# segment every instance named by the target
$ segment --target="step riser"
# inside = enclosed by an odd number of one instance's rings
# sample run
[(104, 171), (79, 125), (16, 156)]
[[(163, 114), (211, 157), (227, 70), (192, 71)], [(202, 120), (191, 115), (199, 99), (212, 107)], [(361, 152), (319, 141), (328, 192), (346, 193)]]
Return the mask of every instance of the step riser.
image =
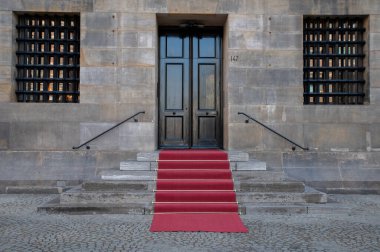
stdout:
[(236, 181), (284, 181), (285, 179), (284, 175), (282, 172), (262, 171), (233, 171), (233, 176)]
[[(103, 178), (104, 180), (108, 179), (112, 180), (133, 179), (143, 180), (144, 178), (149, 180), (154, 179), (157, 173), (156, 169), (154, 170), (126, 170), (122, 171), (112, 170), (105, 170), (100, 172), (99, 176)], [(284, 181), (284, 176), (282, 172), (262, 171), (237, 171), (233, 170), (232, 172), (233, 176), (236, 181), (244, 181), (246, 180), (251, 182), (252, 180), (259, 181)], [(137, 176), (143, 177), (138, 179)], [(197, 168), (193, 170), (198, 170)]]
[[(232, 162), (246, 162), (249, 160), (249, 156), (248, 153), (235, 151), (228, 151), (228, 159)], [(159, 152), (145, 152), (143, 153), (138, 153), (137, 156), (137, 161), (149, 162), (154, 162), (158, 160), (159, 158)]]
[(120, 162), (120, 170), (129, 171), (146, 171), (153, 170), (157, 167), (157, 165), (155, 165), (156, 167), (152, 166), (152, 165), (157, 163), (155, 162), (151, 162), (127, 161), (123, 161), (125, 162)]
[(259, 183), (261, 182), (251, 183), (242, 182), (236, 184), (236, 190), (243, 192), (292, 192), (301, 193), (305, 191), (305, 187), (303, 183), (299, 182), (277, 182)]
[(81, 192), (83, 193), (67, 193), (61, 194), (60, 201), (61, 204), (94, 204), (98, 203), (107, 204), (117, 204), (138, 203), (143, 203), (152, 202), (154, 199), (153, 191), (152, 193), (99, 193), (101, 192), (93, 193), (87, 193)]
[(228, 184), (224, 185), (222, 184), (202, 185), (195, 185), (183, 184), (167, 185), (163, 185), (161, 184), (157, 186), (157, 190), (234, 190), (233, 185)]
[[(55, 205), (53, 206), (46, 206), (38, 207), (37, 211), (40, 213), (59, 214), (70, 214), (74, 215), (95, 214), (119, 214), (142, 215), (150, 215), (154, 213), (152, 205), (147, 207), (142, 206), (138, 207), (130, 206), (121, 207), (123, 206), (84, 206), (59, 206)], [(296, 206), (292, 205), (288, 206), (270, 206), (248, 205), (244, 206), (239, 206), (238, 214), (245, 215), (270, 214), (273, 215), (277, 214), (279, 215), (300, 214), (319, 213), (323, 212), (324, 214), (331, 213), (335, 213), (338, 211), (347, 214), (347, 212), (337, 209), (318, 210), (313, 209), (313, 207), (305, 206)]]
[(121, 171), (117, 172), (117, 174), (109, 172), (107, 175), (107, 171), (103, 171), (100, 175), (102, 180), (117, 181), (153, 181), (155, 180), (157, 176), (157, 172), (155, 171), (137, 171), (133, 170), (135, 171)]
[[(154, 214), (154, 212), (153, 205), (151, 205), (145, 209), (145, 214)], [(245, 215), (246, 213), (246, 208), (244, 206), (240, 206), (239, 204), (238, 209), (238, 213), (242, 215)]]
[(46, 206), (38, 207), (37, 212), (43, 213), (56, 214), (66, 214), (77, 215), (100, 214), (121, 214), (140, 215), (149, 214), (149, 210), (145, 207), (128, 207), (130, 206), (123, 207), (117, 206), (113, 207), (107, 206), (93, 206), (79, 205), (77, 206)]
[(246, 162), (237, 162), (233, 164), (235, 165), (231, 165), (231, 169), (233, 170), (242, 171), (265, 171), (266, 169), (266, 163), (255, 160), (250, 160)]
[(59, 194), (63, 192), (63, 188), (59, 187), (47, 187), (29, 186), (8, 186), (7, 188), (6, 186), (5, 192), (9, 194)]
[[(120, 162), (120, 170), (125, 171), (149, 171), (156, 170), (158, 167), (158, 163), (155, 161), (122, 161), (124, 162)], [(265, 171), (266, 169), (266, 164), (267, 163), (254, 160), (251, 160), (247, 162), (230, 162), (230, 169), (234, 171)]]
[(101, 178), (102, 180), (117, 181), (154, 181), (156, 178), (156, 176), (140, 175), (102, 175)]
[(319, 193), (237, 193), (237, 199), (239, 203), (243, 205), (246, 203), (326, 203), (327, 199), (326, 195)]
[[(87, 182), (82, 185), (83, 190), (87, 192), (127, 192), (131, 193), (133, 192), (137, 193), (142, 192), (151, 192), (156, 189), (161, 190), (167, 190), (168, 188), (161, 187), (157, 189), (155, 181), (145, 181), (141, 182), (135, 181), (105, 181), (103, 182)], [(241, 193), (248, 192), (267, 193), (271, 192), (284, 193), (301, 193), (305, 191), (305, 188), (302, 183), (296, 183), (292, 187), (293, 183), (286, 182), (270, 183), (255, 182), (247, 183), (243, 183), (235, 182), (233, 187), (227, 189), (230, 190), (235, 190)], [(210, 190), (221, 190), (226, 188), (219, 183), (208, 183), (204, 181), (204, 186)], [(191, 185), (186, 185), (190, 183), (183, 182), (180, 186), (182, 185), (185, 187), (181, 190), (190, 190)], [(178, 183), (174, 179), (172, 183)], [(182, 188), (176, 188), (179, 190)]]
[(115, 182), (87, 182), (82, 184), (82, 188), (84, 191), (91, 192), (105, 191), (106, 192), (138, 192), (151, 191), (155, 188), (155, 184), (152, 182), (148, 183), (144, 181), (145, 182), (123, 182), (119, 183)]
[(213, 172), (201, 170), (198, 171), (190, 170), (159, 170), (157, 174), (157, 179), (193, 179), (197, 180), (206, 179), (232, 179), (232, 175), (231, 171), (228, 170), (224, 171), (215, 171)]
[(158, 202), (236, 202), (235, 192), (230, 192), (226, 193), (222, 192), (215, 192), (204, 191), (196, 192), (190, 191), (186, 192), (176, 191), (157, 191), (155, 195), (155, 201)]
[(261, 206), (255, 205), (257, 206), (248, 205), (248, 203), (245, 207), (245, 214), (247, 215), (268, 214), (277, 214), (281, 215), (282, 214), (286, 215), (293, 214), (307, 214), (308, 212), (308, 207), (306, 206)]

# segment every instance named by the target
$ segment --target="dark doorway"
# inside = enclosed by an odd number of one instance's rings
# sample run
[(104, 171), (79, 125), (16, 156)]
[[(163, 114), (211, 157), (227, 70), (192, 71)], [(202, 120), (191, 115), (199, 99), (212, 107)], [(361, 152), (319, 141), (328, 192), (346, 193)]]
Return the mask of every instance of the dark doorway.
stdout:
[(218, 148), (222, 147), (221, 88), (221, 31), (217, 29), (199, 28), (174, 29), (166, 28), (160, 30), (159, 38), (160, 40), (159, 115), (159, 148)]

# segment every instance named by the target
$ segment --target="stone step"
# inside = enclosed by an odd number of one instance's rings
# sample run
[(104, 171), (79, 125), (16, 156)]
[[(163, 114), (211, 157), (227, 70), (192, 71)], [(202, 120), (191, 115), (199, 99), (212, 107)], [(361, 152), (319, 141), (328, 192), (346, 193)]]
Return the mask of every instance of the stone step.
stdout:
[(245, 210), (246, 215), (265, 214), (284, 214), (288, 215), (293, 214), (354, 214), (352, 207), (348, 207), (343, 204), (337, 203), (317, 204), (309, 203), (311, 204), (288, 203), (257, 203), (251, 204), (248, 203), (244, 204)]
[[(150, 215), (154, 213), (152, 204), (140, 203), (116, 204), (101, 204), (97, 203), (83, 204), (60, 204), (58, 200), (54, 200), (46, 204), (37, 208), (37, 212), (41, 212), (54, 214), (58, 213), (79, 215), (82, 214), (121, 214), (144, 215)], [(343, 207), (338, 204), (316, 204), (294, 203), (246, 203), (243, 205), (239, 205), (239, 214), (244, 215), (270, 214), (272, 215), (276, 214), (280, 215), (307, 214), (333, 214), (340, 213), (344, 214), (351, 213), (352, 209), (351, 208)]]
[(294, 193), (272, 192), (237, 192), (237, 196), (238, 202), (244, 205), (248, 203), (327, 203), (327, 194), (317, 191), (306, 190), (302, 193)]
[[(158, 163), (155, 161), (123, 161), (121, 162), (120, 163), (120, 170), (121, 170), (129, 171), (127, 170), (135, 171), (154, 170), (158, 168)], [(266, 163), (261, 161), (253, 159), (245, 162), (231, 162), (230, 164), (231, 170), (244, 171), (265, 171), (266, 169)]]
[(136, 192), (141, 191), (139, 192), (148, 191), (153, 191), (154, 187), (154, 183), (152, 182), (140, 181), (87, 181), (89, 182), (84, 182), (82, 185), (82, 190), (89, 192), (89, 191), (122, 192)]
[(309, 208), (308, 204), (292, 203), (245, 203), (244, 205), (245, 209), (245, 213), (246, 215), (267, 214), (284, 214), (288, 215), (293, 214), (307, 214), (308, 212), (308, 208)]
[[(156, 170), (124, 170), (111, 169), (107, 170), (99, 171), (98, 176), (103, 180), (126, 181), (128, 180), (133, 181), (139, 180), (142, 181), (152, 181), (156, 179)], [(250, 171), (232, 170), (235, 181), (247, 182), (258, 181), (284, 181), (284, 175), (282, 172), (264, 171)]]
[(123, 161), (121, 162), (120, 163), (120, 170), (125, 171), (144, 171), (155, 170), (157, 167), (157, 162), (145, 161)]
[(90, 204), (77, 203), (73, 203), (61, 204), (58, 198), (54, 200), (37, 208), (37, 211), (40, 212), (54, 214), (60, 213), (77, 215), (84, 214), (131, 214), (140, 215), (149, 214), (145, 212), (150, 208), (144, 203), (138, 203), (118, 204), (88, 203)]
[(231, 168), (232, 170), (243, 171), (263, 171), (267, 170), (266, 162), (260, 161), (255, 159), (251, 159), (245, 162), (231, 162)]
[[(228, 157), (231, 162), (245, 162), (249, 161), (249, 157), (248, 153), (239, 151), (228, 151)], [(159, 152), (157, 151), (155, 152), (142, 152), (137, 154), (137, 161), (146, 162), (156, 162), (159, 158)]]
[(103, 180), (114, 181), (154, 181), (156, 178), (156, 171), (144, 170), (127, 170), (123, 171), (114, 169), (110, 169), (108, 170), (104, 170), (100, 172), (99, 172), (98, 176)]
[(380, 188), (376, 189), (377, 188), (334, 188), (326, 187), (328, 188), (324, 188), (323, 191), (329, 194), (380, 194)]
[[(71, 203), (102, 203), (115, 204), (138, 203), (145, 203), (154, 201), (154, 194), (153, 190), (131, 191), (111, 191), (107, 190), (95, 191), (87, 191), (80, 189), (73, 189), (60, 194), (60, 201), (62, 204)], [(237, 191), (237, 195), (238, 201), (244, 205), (246, 203), (327, 203), (327, 195), (318, 191), (309, 189), (305, 189), (305, 192), (272, 192), (266, 184), (261, 184), (262, 188), (256, 185), (257, 191), (255, 192)], [(119, 186), (125, 188), (124, 184)], [(153, 187), (153, 184), (149, 186), (147, 187)]]
[[(123, 192), (127, 191), (130, 192), (152, 192), (155, 188), (155, 181), (153, 180), (142, 181), (136, 180), (111, 180), (109, 181), (103, 180), (101, 181), (96, 181), (84, 182), (82, 185), (82, 190), (87, 192), (91, 191), (106, 192)], [(236, 182), (235, 180), (235, 190), (239, 192), (305, 192), (305, 187), (302, 182), (270, 181), (265, 182), (263, 181)]]
[(5, 190), (6, 193), (11, 194), (59, 194), (63, 192), (64, 190), (65, 189), (61, 187), (49, 186), (7, 186)]
[[(87, 204), (79, 203), (73, 203), (61, 204), (57, 199), (37, 208), (37, 211), (40, 212), (54, 214), (60, 213), (77, 215), (84, 214), (119, 214), (150, 215), (154, 214), (154, 208), (152, 203), (147, 204), (141, 203), (116, 204), (112, 204), (86, 203)], [(239, 206), (238, 210), (239, 214), (246, 215), (246, 206)]]
[(262, 181), (284, 181), (286, 178), (283, 172), (275, 171), (270, 171), (266, 170), (260, 171), (241, 171), (237, 170), (239, 171), (233, 171), (233, 176), (236, 182), (237, 181), (243, 182)]
[(96, 204), (100, 203), (105, 204), (119, 204), (142, 203), (148, 203), (153, 201), (154, 197), (154, 193), (149, 191), (145, 192), (125, 192), (119, 191), (115, 192), (103, 191), (86, 191), (79, 189), (72, 189), (60, 195), (60, 204)]
[(283, 181), (279, 182), (273, 181), (262, 182), (254, 181), (252, 182), (239, 182), (235, 183), (235, 187), (237, 191), (244, 192), (295, 192), (302, 193), (305, 191), (305, 187), (304, 183), (300, 182), (289, 182)]
[[(154, 214), (154, 209), (153, 204), (149, 204), (149, 206), (147, 206), (145, 210), (145, 214)], [(242, 215), (245, 215), (246, 213), (246, 207), (239, 204), (238, 207), (238, 213)]]

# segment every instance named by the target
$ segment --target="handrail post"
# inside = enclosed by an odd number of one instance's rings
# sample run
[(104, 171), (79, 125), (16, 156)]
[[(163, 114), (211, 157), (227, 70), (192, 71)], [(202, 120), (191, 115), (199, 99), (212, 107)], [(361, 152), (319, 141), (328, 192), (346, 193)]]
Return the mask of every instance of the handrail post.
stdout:
[(304, 147), (296, 143), (278, 132), (264, 124), (259, 121), (251, 116), (247, 115), (247, 114), (242, 112), (238, 112), (238, 115), (243, 115), (247, 117), (249, 119), (245, 122), (248, 123), (250, 119), (255, 122), (262, 126), (268, 130), (284, 139), (289, 142), (295, 145), (294, 147), (293, 145), (292, 149), (294, 152), (296, 146), (305, 151), (308, 151), (309, 149), (308, 147)]
[[(83, 146), (87, 144), (86, 149), (90, 149), (90, 146), (87, 145), (89, 143), (105, 134), (117, 127), (135, 117), (140, 114), (145, 114), (145, 111), (141, 111), (131, 116), (119, 123), (115, 125), (103, 132), (94, 137), (93, 138), (78, 146), (73, 146), (72, 149), (76, 150), (81, 148)], [(137, 122), (136, 118), (135, 121), (136, 122)]]

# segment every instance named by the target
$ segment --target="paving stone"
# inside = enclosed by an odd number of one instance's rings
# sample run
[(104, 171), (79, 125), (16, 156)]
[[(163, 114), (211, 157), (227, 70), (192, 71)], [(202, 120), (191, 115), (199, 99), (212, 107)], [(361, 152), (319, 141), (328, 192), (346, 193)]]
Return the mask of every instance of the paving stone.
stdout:
[(343, 251), (377, 251), (380, 246), (380, 220), (379, 216), (380, 208), (380, 195), (329, 195), (333, 203), (319, 206), (319, 210), (312, 205), (308, 205), (308, 212), (301, 214), (290, 212), (283, 214), (267, 214), (256, 211), (249, 215), (242, 216), (242, 220), (249, 230), (247, 234), (228, 233), (178, 232), (150, 233), (149, 229), (152, 219), (152, 215), (139, 215), (111, 214), (93, 215), (89, 212), (84, 215), (49, 214), (35, 211), (37, 207), (52, 200), (55, 196), (49, 195), (0, 195), (0, 251), (46, 251), (47, 247), (50, 251)]

